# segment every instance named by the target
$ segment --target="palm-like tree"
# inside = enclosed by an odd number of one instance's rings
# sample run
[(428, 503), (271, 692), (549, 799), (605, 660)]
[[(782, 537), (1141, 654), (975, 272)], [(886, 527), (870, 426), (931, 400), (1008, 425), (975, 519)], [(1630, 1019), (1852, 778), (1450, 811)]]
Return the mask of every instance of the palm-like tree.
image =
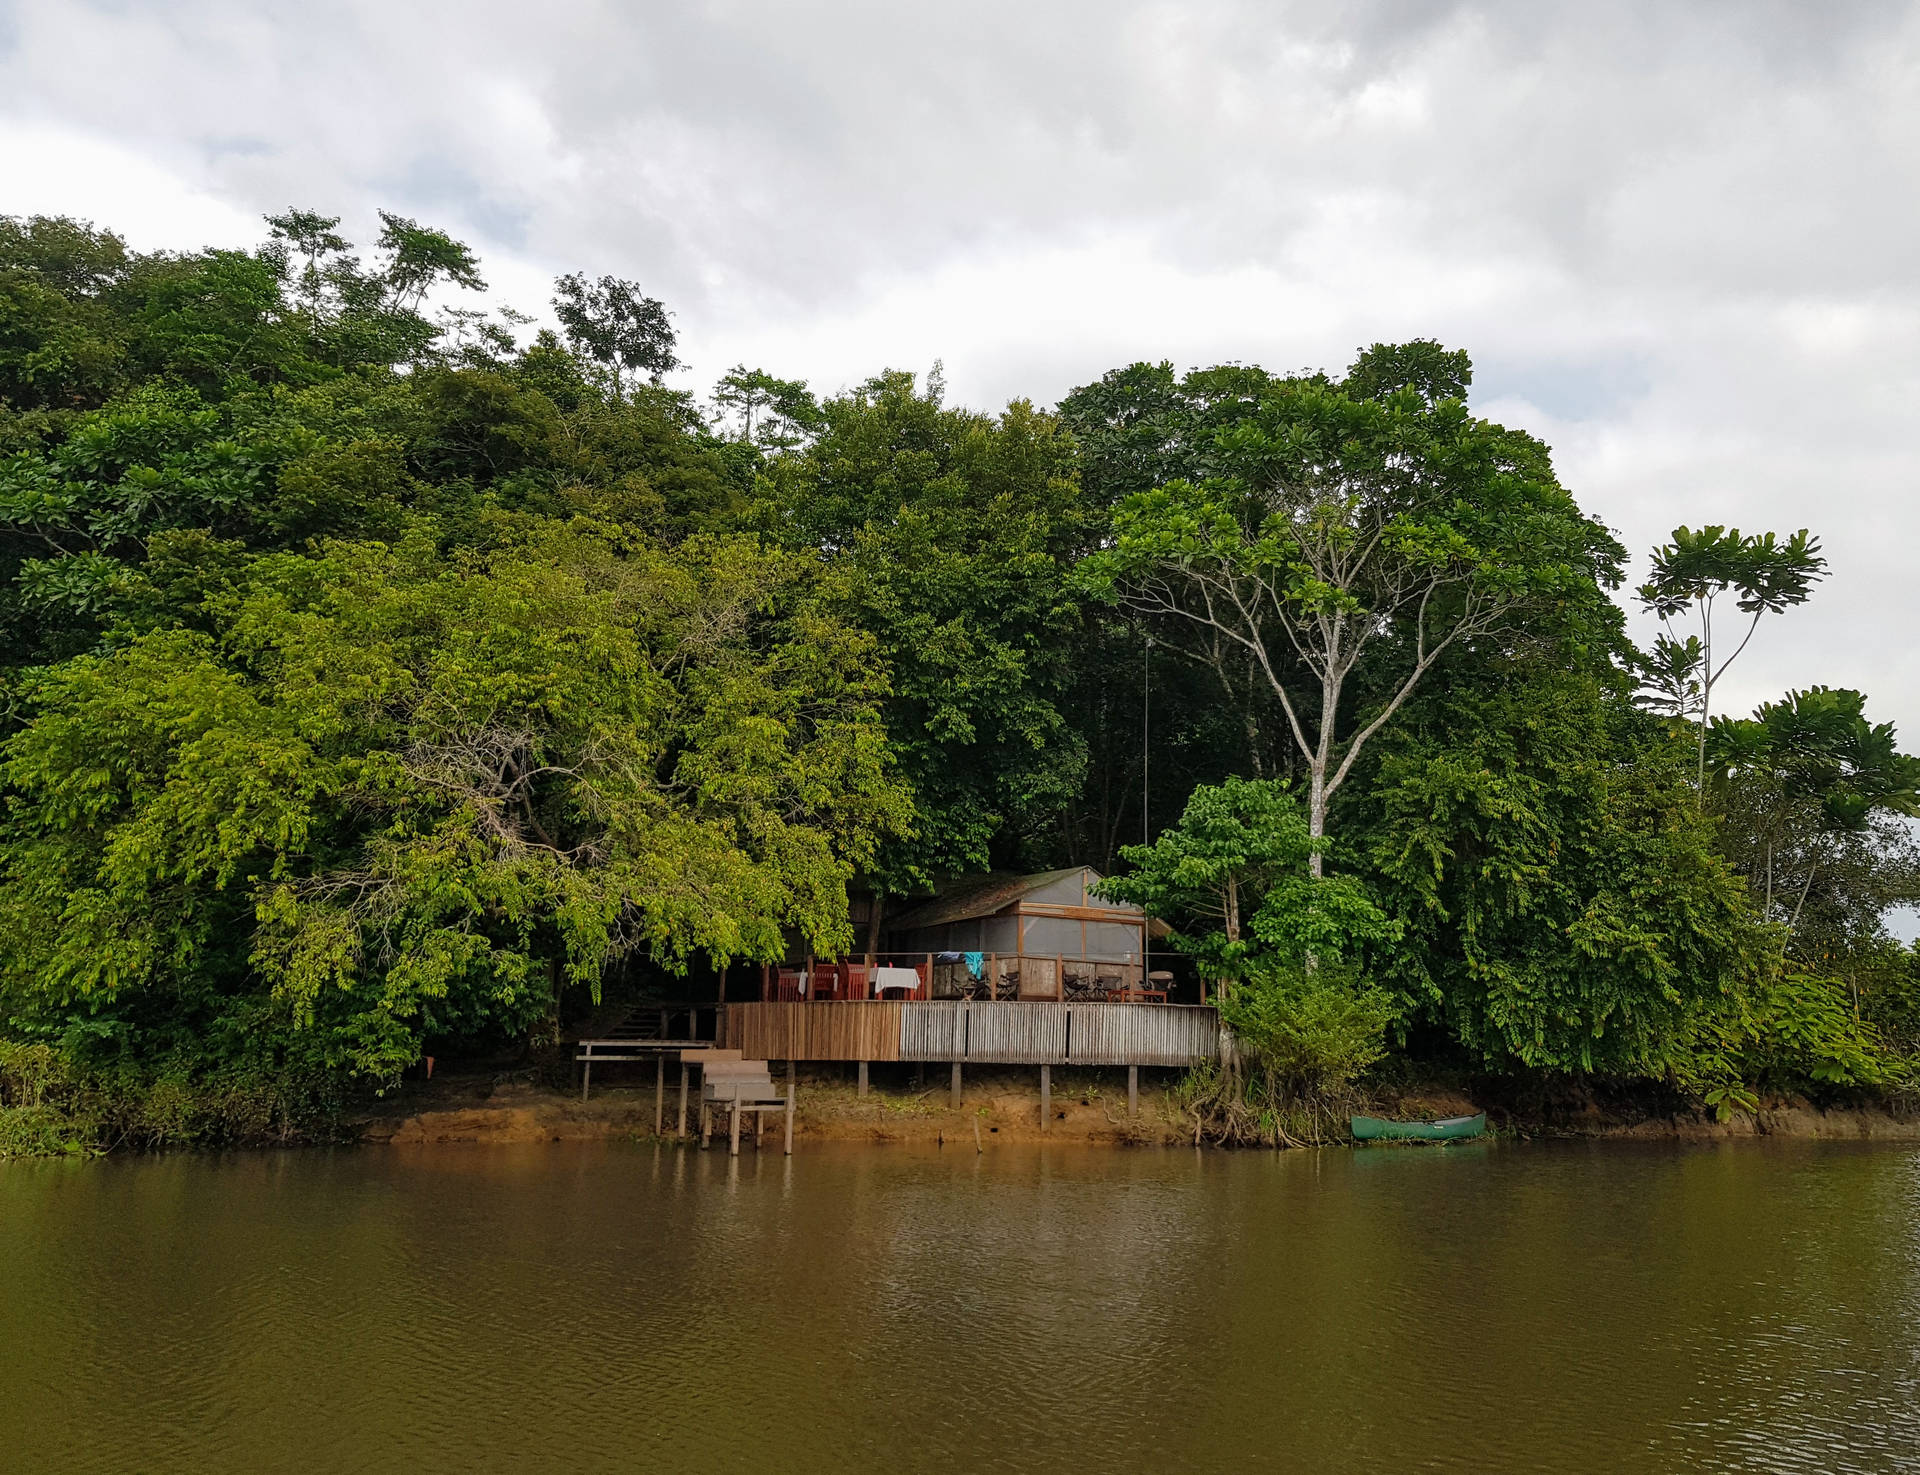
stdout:
[[(1646, 665), (1654, 705), (1673, 708), (1675, 715), (1690, 716), (1697, 707), (1698, 743), (1698, 786), (1704, 795), (1712, 689), (1750, 642), (1761, 617), (1805, 602), (1828, 568), (1817, 541), (1805, 528), (1782, 540), (1772, 533), (1751, 536), (1715, 524), (1695, 531), (1683, 526), (1673, 531), (1671, 543), (1653, 551), (1652, 578), (1637, 591), (1641, 602), (1666, 625), (1691, 613), (1698, 618), (1701, 632), (1682, 641), (1665, 632), (1656, 639), (1654, 653)], [(1716, 605), (1730, 596), (1749, 623), (1732, 653), (1716, 664), (1714, 649)]]

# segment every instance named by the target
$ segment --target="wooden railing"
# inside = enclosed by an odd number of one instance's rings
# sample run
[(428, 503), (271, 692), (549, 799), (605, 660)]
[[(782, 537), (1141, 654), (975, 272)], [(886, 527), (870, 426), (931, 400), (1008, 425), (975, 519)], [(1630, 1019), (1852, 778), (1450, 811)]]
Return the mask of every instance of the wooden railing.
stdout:
[(829, 1061), (959, 1061), (1012, 1064), (1079, 1064), (1183, 1066), (1217, 1058), (1219, 1025), (1212, 1007), (1157, 1004), (957, 1001), (915, 1003), (850, 1001), (749, 1003), (725, 1005), (722, 1044), (751, 1058)]

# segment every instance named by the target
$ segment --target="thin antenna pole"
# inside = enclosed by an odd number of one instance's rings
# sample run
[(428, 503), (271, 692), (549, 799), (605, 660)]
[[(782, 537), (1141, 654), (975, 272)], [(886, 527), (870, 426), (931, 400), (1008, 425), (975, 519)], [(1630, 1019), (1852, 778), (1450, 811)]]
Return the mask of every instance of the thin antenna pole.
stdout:
[(1146, 640), (1143, 655), (1143, 687), (1142, 706), (1143, 738), (1142, 761), (1142, 800), (1143, 806), (1142, 845), (1151, 844), (1149, 799), (1150, 795), (1149, 778), (1150, 744), (1150, 662), (1152, 642), (1150, 635)]
[[(1150, 634), (1146, 639), (1143, 654), (1142, 721), (1142, 846), (1151, 844), (1149, 767), (1150, 759), (1150, 663), (1152, 642)], [(1151, 986), (1150, 936), (1150, 920), (1143, 915), (1141, 936), (1142, 952), (1142, 967), (1140, 983), (1143, 990)]]

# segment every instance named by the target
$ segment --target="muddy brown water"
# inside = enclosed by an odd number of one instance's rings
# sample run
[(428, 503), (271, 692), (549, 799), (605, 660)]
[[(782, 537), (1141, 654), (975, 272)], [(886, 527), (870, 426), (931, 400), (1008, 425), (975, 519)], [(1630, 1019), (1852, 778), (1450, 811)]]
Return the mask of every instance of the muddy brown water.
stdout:
[(1752, 1142), (1714, 1145), (1501, 1145), (1271, 1155), (1049, 1148), (929, 1149), (807, 1145), (792, 1159), (616, 1145), (368, 1150), (0, 1165), (0, 1467), (10, 1471), (747, 1471), (1791, 1471), (1920, 1471), (1920, 1152), (1910, 1147)]

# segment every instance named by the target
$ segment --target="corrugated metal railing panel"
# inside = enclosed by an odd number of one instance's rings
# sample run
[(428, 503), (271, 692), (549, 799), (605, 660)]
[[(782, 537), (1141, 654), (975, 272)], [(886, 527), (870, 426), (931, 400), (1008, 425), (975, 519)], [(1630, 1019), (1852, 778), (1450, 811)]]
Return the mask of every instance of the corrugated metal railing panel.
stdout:
[(1127, 1064), (1181, 1066), (1218, 1058), (1218, 1022), (1212, 1007), (1153, 1004), (1102, 1003), (1073, 1006), (1068, 1061), (1078, 1064)]
[(749, 1059), (968, 1061), (990, 1064), (1186, 1065), (1218, 1057), (1218, 1022), (1211, 1007), (1140, 1004), (938, 1000), (929, 1002), (855, 1001), (746, 1003), (726, 1005), (722, 1039)]
[(987, 1063), (1033, 1064), (1059, 1064), (1067, 1062), (1069, 1005), (1056, 1002), (976, 1001), (968, 1004), (966, 1060)]
[(928, 1001), (902, 1003), (898, 1058), (902, 1060), (929, 1061), (965, 1060), (966, 1056), (966, 1004), (961, 1001)]
[(900, 1060), (901, 1012), (905, 1006), (896, 1001), (835, 1001), (831, 1002), (754, 1002), (726, 1005), (725, 1047), (739, 1049), (747, 1059), (840, 1060)]

